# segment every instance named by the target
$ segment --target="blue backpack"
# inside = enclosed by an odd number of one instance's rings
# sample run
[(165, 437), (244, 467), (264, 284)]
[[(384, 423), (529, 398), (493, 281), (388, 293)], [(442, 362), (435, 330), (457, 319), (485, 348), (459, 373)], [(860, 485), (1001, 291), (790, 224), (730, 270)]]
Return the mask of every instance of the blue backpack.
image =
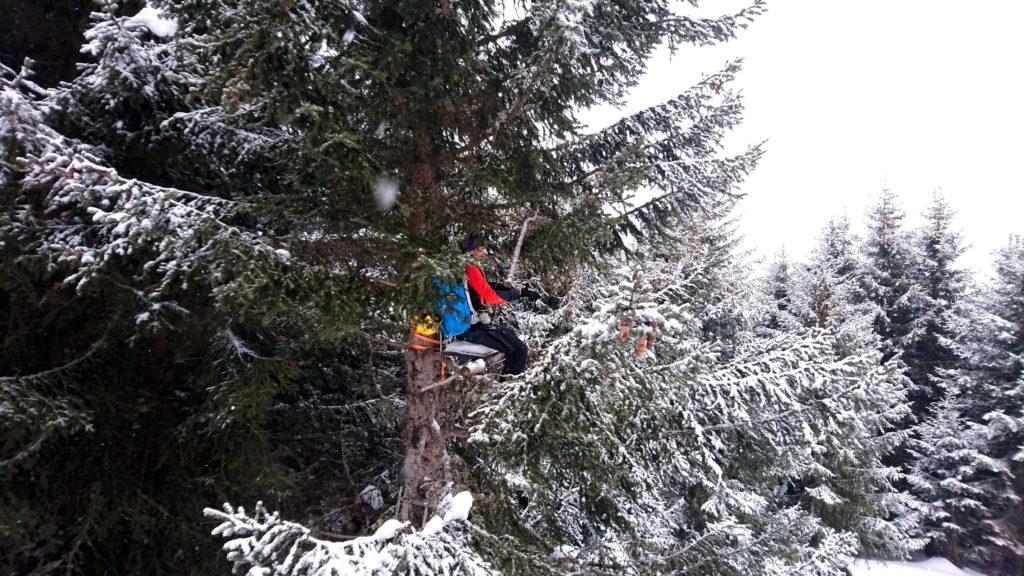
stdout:
[(444, 281), (439, 278), (435, 278), (434, 282), (438, 286), (440, 295), (436, 304), (437, 312), (441, 320), (440, 331), (445, 337), (455, 337), (462, 334), (468, 330), (472, 322), (472, 310), (465, 289), (463, 285)]

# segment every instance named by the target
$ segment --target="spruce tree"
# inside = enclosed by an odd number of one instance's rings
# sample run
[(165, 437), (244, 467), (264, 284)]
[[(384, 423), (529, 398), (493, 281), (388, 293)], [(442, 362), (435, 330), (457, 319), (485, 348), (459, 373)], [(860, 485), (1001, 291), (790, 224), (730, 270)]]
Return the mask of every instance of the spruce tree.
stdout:
[(959, 346), (966, 336), (960, 332), (964, 325), (958, 315), (966, 314), (965, 301), (968, 273), (959, 267), (957, 261), (965, 249), (959, 233), (954, 228), (954, 212), (940, 192), (936, 191), (925, 213), (925, 223), (916, 235), (918, 255), (914, 279), (919, 297), (915, 317), (915, 330), (905, 346), (904, 360), (908, 368), (908, 375), (918, 386), (924, 406), (938, 398), (933, 380), (940, 371), (956, 369), (965, 362)]
[[(874, 308), (874, 330), (881, 340), (885, 360), (905, 353), (920, 334), (923, 319), (919, 315), (923, 298), (923, 293), (915, 281), (916, 255), (911, 235), (903, 226), (904, 213), (892, 189), (884, 188), (877, 202), (868, 212), (867, 233), (861, 246), (865, 269), (861, 277), (863, 298)], [(912, 379), (913, 385), (911, 396), (918, 405), (924, 405), (925, 393), (930, 383)]]
[[(821, 455), (822, 465), (803, 476), (792, 478), (787, 491), (788, 497), (815, 512), (831, 527), (858, 533), (863, 552), (872, 555), (901, 554), (915, 545), (907, 539), (905, 549), (894, 551), (888, 543), (912, 533), (917, 517), (914, 511), (915, 499), (897, 488), (903, 477), (899, 469), (883, 463), (908, 437), (908, 431), (894, 428), (890, 419), (894, 413), (908, 414), (908, 405), (895, 401), (891, 406), (892, 412), (876, 421), (868, 408), (839, 432), (833, 446)], [(807, 263), (793, 265), (788, 284), (789, 300), (788, 311), (799, 324), (789, 327), (795, 334), (812, 328), (830, 335), (836, 357), (882, 366), (888, 380), (885, 385), (902, 398), (910, 384), (893, 359), (883, 364), (880, 341), (872, 326), (874, 308), (861, 298), (861, 267), (847, 218), (828, 221)]]
[(945, 394), (934, 406), (931, 416), (916, 428), (911, 450), (913, 461), (909, 482), (923, 501), (923, 529), (929, 545), (924, 549), (929, 555), (946, 557), (956, 562), (976, 564), (991, 552), (990, 548), (1006, 542), (997, 523), (993, 521), (999, 513), (989, 496), (987, 486), (993, 477), (999, 477), (1007, 472), (1003, 464), (984, 455), (986, 440), (983, 426), (963, 418), (960, 390), (966, 381), (957, 370), (939, 372), (937, 379)]
[(792, 264), (783, 249), (778, 252), (768, 267), (764, 282), (763, 291), (767, 298), (768, 311), (764, 326), (770, 330), (789, 331), (798, 330), (802, 324), (800, 319), (793, 313), (793, 276)]
[[(186, 106), (189, 88), (183, 77), (167, 72), (174, 46), (154, 33), (147, 22), (98, 12), (87, 49), (97, 57), (74, 83), (53, 91), (41, 90), (26, 74), (3, 70), (0, 121), (3, 157), (0, 177), (5, 208), (0, 226), (4, 265), (0, 280), (4, 353), (0, 365), (3, 438), (2, 544), (4, 569), (12, 573), (158, 572), (184, 561), (194, 570), (214, 570), (217, 550), (194, 520), (211, 497), (282, 493), (290, 483), (291, 471), (277, 455), (272, 410), (284, 393), (297, 393), (295, 376), (344, 363), (341, 359), (323, 356), (322, 350), (337, 345), (349, 306), (344, 281), (328, 269), (293, 258), (282, 238), (230, 186), (178, 188), (170, 175), (190, 162), (168, 152), (175, 147), (172, 131), (161, 132), (161, 122)], [(201, 164), (212, 172), (235, 162), (235, 148)], [(134, 154), (148, 148), (150, 156), (144, 165)], [(75, 139), (56, 130), (78, 131)]]
[(918, 496), (924, 501), (926, 535), (930, 540), (928, 551), (960, 563), (981, 564), (1005, 548), (1005, 532), (995, 520), (1006, 504), (993, 494), (1006, 486), (1010, 471), (1005, 465), (989, 457), (982, 415), (988, 410), (970, 398), (979, 374), (974, 335), (985, 314), (968, 292), (968, 273), (958, 267), (957, 260), (963, 252), (962, 240), (953, 227), (953, 210), (937, 190), (925, 214), (925, 223), (917, 234), (919, 256), (915, 278), (920, 294), (917, 316), (917, 329), (906, 348), (904, 357), (910, 378), (919, 384), (918, 406), (922, 408), (943, 400), (914, 432), (918, 442), (912, 452), (913, 485)]
[(986, 443), (983, 454), (999, 463), (1001, 473), (988, 475), (980, 480), (991, 516), (987, 523), (993, 535), (983, 540), (972, 542), (975, 550), (970, 556), (973, 561), (995, 574), (1010, 574), (1018, 572), (1024, 567), (1024, 535), (1020, 528), (1024, 523), (1024, 487), (1021, 483), (1024, 473), (1024, 412), (1021, 407), (1024, 402), (1024, 277), (1024, 244), (1019, 237), (1012, 237), (1007, 245), (996, 252), (993, 281), (969, 301), (972, 314), (964, 322), (966, 361), (965, 368), (971, 380), (962, 392), (965, 416), (976, 425), (984, 426)]
[(852, 275), (857, 275), (863, 266), (857, 248), (859, 239), (851, 230), (851, 224), (849, 218), (845, 214), (840, 218), (830, 218), (821, 236), (821, 250), (827, 258), (837, 263), (837, 274), (841, 277)]
[(845, 355), (876, 348), (880, 338), (872, 331), (873, 307), (863, 299), (861, 292), (862, 267), (855, 249), (856, 240), (850, 232), (848, 219), (844, 218), (837, 220), (830, 220), (823, 231), (818, 244), (811, 253), (807, 264), (799, 268), (792, 282), (791, 310), (804, 327), (824, 329), (834, 334), (840, 346), (839, 353)]
[[(500, 3), (289, 2), (265, 0), (213, 5), (192, 0), (160, 0), (133, 17), (102, 1), (86, 34), (86, 64), (74, 81), (47, 91), (22, 71), (3, 70), (0, 128), (4, 211), (0, 235), (5, 264), (0, 280), (5, 352), (2, 363), (4, 419), (3, 522), (3, 547), (17, 552), (3, 559), (13, 571), (138, 572), (214, 569), (213, 544), (196, 521), (201, 503), (265, 495), (299, 508), (311, 458), (322, 469), (337, 468), (292, 432), (300, 428), (329, 441), (347, 469), (331, 491), (340, 501), (359, 502), (337, 524), (362, 531), (382, 514), (373, 490), (394, 504), (401, 451), (394, 416), (402, 408), (400, 360), (386, 350), (404, 345), (408, 316), (432, 305), (434, 280), (459, 267), (450, 242), (469, 231), (487, 231), (496, 247), (509, 247), (524, 218), (537, 213), (548, 220), (524, 248), (528, 275), (554, 282), (570, 267), (628, 247), (628, 235), (657, 234), (665, 215), (695, 209), (734, 189), (758, 159), (757, 147), (729, 158), (719, 154), (721, 137), (739, 121), (740, 99), (726, 87), (739, 68), (734, 62), (680, 96), (592, 134), (584, 134), (575, 113), (586, 106), (620, 102), (645, 71), (645, 62), (659, 45), (706, 44), (728, 40), (763, 8), (760, 1), (734, 15), (706, 20), (677, 13), (670, 2), (585, 3), (555, 2), (506, 11)], [(318, 403), (328, 398), (346, 415), (341, 436)], [(657, 191), (649, 203), (628, 203), (640, 186)]]

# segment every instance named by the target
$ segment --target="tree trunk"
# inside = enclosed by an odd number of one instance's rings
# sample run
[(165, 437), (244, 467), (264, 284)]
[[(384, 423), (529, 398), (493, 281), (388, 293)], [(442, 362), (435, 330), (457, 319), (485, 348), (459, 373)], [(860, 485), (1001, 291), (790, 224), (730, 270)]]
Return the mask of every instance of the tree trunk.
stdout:
[(437, 351), (408, 349), (406, 353), (407, 367), (406, 395), (407, 413), (403, 437), (406, 450), (403, 468), (404, 483), (399, 510), (400, 519), (421, 526), (436, 508), (449, 481), (448, 459), (445, 446), (448, 435), (443, 428), (446, 391), (441, 387), (424, 392), (423, 390), (439, 379), (442, 359)]

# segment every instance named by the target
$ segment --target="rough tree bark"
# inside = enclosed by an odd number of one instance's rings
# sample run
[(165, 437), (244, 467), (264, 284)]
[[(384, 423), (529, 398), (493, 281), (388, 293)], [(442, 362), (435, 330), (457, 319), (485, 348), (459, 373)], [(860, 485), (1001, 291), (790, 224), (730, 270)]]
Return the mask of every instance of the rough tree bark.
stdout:
[(407, 413), (403, 435), (406, 451), (403, 468), (404, 483), (399, 511), (400, 519), (421, 526), (429, 516), (430, 511), (435, 510), (449, 481), (448, 458), (445, 447), (449, 431), (444, 429), (445, 424), (444, 411), (448, 393), (444, 387), (423, 391), (439, 379), (442, 358), (437, 351), (408, 349), (406, 354), (407, 370), (406, 391)]

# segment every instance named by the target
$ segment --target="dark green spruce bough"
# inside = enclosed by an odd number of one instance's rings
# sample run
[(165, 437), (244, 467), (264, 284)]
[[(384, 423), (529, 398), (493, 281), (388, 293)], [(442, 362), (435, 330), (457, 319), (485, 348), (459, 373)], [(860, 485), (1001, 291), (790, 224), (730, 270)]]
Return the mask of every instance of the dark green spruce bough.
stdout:
[[(355, 398), (361, 390), (329, 374), (360, 363), (337, 354), (338, 335), (356, 316), (349, 282), (321, 265), (291, 257), (270, 221), (252, 211), (250, 202), (226, 186), (180, 185), (173, 173), (191, 162), (171, 152), (178, 147), (158, 124), (184, 105), (189, 88), (163, 64), (173, 58), (170, 46), (151, 39), (148, 29), (124, 18), (98, 24), (89, 35), (98, 60), (72, 85), (48, 93), (5, 70), (0, 118), (3, 163), (0, 178), (5, 209), (0, 220), (0, 248), (4, 264), (0, 278), (2, 457), (0, 501), (0, 562), (5, 573), (156, 573), (218, 571), (216, 548), (195, 520), (210, 499), (281, 493), (309, 475), (296, 464), (307, 458), (298, 439), (277, 440), (284, 421), (301, 413), (313, 396)], [(378, 448), (333, 441), (328, 448), (352, 453), (355, 466), (375, 461)], [(260, 141), (269, 150), (282, 135), (253, 136), (246, 150), (251, 154)]]
[[(462, 521), (466, 498), (449, 498), (439, 531), (395, 532), (393, 523), (347, 547), (359, 560), (390, 546), (399, 570), (415, 573), (669, 572), (683, 568), (711, 573), (836, 573), (856, 547), (854, 534), (831, 529), (810, 512), (776, 497), (791, 476), (804, 475), (832, 432), (859, 433), (849, 420), (810, 417), (836, 407), (819, 400), (809, 382), (832, 381), (852, 401), (861, 379), (884, 379), (883, 373), (831, 365), (829, 336), (743, 342), (735, 317), (696, 322), (684, 299), (654, 297), (636, 326), (664, 325), (665, 341), (636, 361), (604, 302), (636, 316), (626, 292), (598, 293), (624, 273), (580, 287), (597, 255), (613, 258), (632, 247), (671, 241), (681, 222), (719, 208), (760, 156), (759, 148), (724, 158), (719, 142), (740, 119), (740, 100), (726, 87), (739, 67), (733, 63), (676, 98), (585, 136), (574, 111), (623, 99), (657, 46), (725, 42), (763, 8), (758, 2), (737, 15), (713, 19), (688, 18), (662, 2), (524, 4), (389, 2), (281, 2), (266, 0), (213, 6), (206, 2), (153, 2), (176, 27), (129, 17), (108, 4), (87, 33), (87, 64), (75, 81), (51, 91), (37, 88), (25, 75), (5, 70), (0, 115), (3, 262), (0, 290), (3, 333), (3, 501), (0, 510), (5, 565), (16, 572), (217, 573), (216, 546), (198, 512), (205, 503), (270, 498), (318, 531), (236, 515), (218, 535), (267, 537), (266, 546), (232, 555), (240, 567), (280, 564), (293, 541), (308, 561), (342, 561), (326, 534), (370, 533), (397, 496), (400, 359), (383, 343), (403, 340), (407, 315), (431, 301), (432, 278), (457, 267), (450, 241), (472, 231), (485, 231), (496, 247), (510, 248), (523, 219), (537, 213), (549, 221), (524, 246), (524, 274), (576, 293), (579, 311), (534, 318), (543, 347), (536, 368), (563, 366), (481, 397), (470, 444), (451, 447), (453, 475), (476, 495), (472, 524)], [(714, 403), (733, 377), (744, 408), (730, 415)], [(813, 374), (774, 395), (775, 372)], [(671, 366), (649, 378), (636, 376), (640, 365), (657, 360)], [(565, 457), (591, 443), (601, 460)], [(555, 358), (556, 343), (577, 343), (565, 359)], [(617, 389), (610, 371), (636, 377)], [(281, 568), (301, 573), (321, 566), (300, 563)], [(646, 204), (632, 200), (639, 190), (655, 191)], [(566, 411), (555, 420), (545, 407)]]

